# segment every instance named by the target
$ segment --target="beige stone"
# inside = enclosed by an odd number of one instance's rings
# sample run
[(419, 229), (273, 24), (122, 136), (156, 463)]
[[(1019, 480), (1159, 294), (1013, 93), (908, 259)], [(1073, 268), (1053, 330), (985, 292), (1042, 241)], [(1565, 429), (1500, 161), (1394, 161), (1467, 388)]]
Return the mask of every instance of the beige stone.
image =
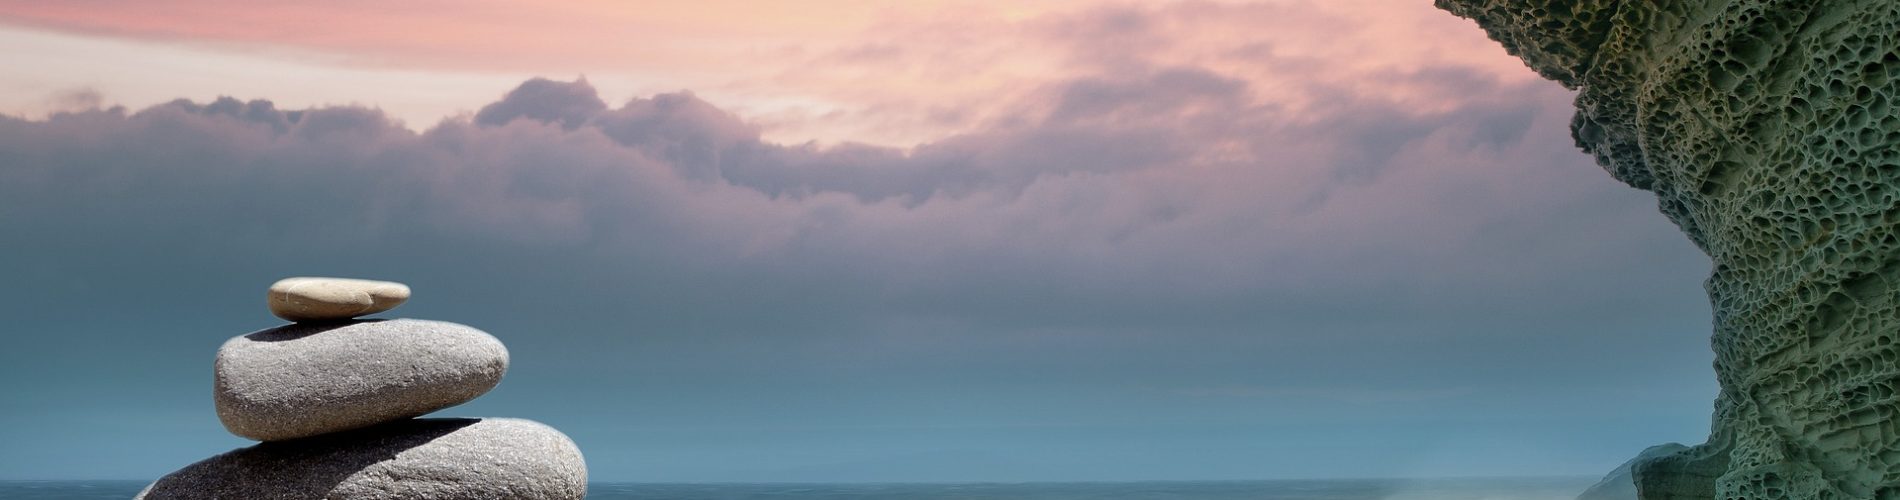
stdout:
[(410, 296), (410, 288), (402, 283), (357, 279), (318, 277), (294, 277), (281, 280), (273, 284), (268, 290), (268, 305), (274, 315), (287, 320), (299, 322), (344, 320), (390, 310), (405, 302)]

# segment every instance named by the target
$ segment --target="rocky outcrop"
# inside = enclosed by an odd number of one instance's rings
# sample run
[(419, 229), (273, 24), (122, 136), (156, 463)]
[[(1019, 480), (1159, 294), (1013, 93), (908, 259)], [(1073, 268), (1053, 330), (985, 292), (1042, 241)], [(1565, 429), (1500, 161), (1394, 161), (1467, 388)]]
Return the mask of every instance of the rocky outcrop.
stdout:
[(1658, 195), (1661, 210), (1713, 259), (1714, 270), (1706, 285), (1714, 307), (1716, 371), (1721, 388), (1708, 443), (1636, 464), (1634, 477), (1643, 498), (1900, 498), (1900, 391), (1900, 233), (1900, 55), (1900, 2), (1875, 0), (1436, 0), (1440, 7), (1473, 20), (1539, 73), (1578, 91), (1574, 136), (1615, 178)]
[(1577, 497), (1577, 500), (1634, 500), (1638, 499), (1634, 481), (1633, 470), (1636, 464), (1655, 458), (1676, 454), (1688, 448), (1678, 443), (1667, 443), (1650, 447), (1644, 450), (1635, 457), (1622, 464)]

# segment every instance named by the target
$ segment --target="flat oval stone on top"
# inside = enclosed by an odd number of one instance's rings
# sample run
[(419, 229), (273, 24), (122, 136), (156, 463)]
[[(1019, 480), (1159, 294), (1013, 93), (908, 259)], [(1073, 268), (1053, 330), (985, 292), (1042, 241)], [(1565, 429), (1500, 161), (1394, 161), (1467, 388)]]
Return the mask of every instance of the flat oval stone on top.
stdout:
[(508, 352), (499, 340), (475, 328), (448, 322), (398, 319), (384, 321), (296, 324), (264, 330), (231, 339), (218, 350), (215, 363), (214, 399), (217, 412), (226, 429), (239, 436), (262, 441), (286, 440), (351, 429), (417, 416), (472, 400), (497, 386), (508, 366)]
[(296, 322), (343, 320), (390, 310), (406, 301), (412, 294), (408, 286), (397, 282), (325, 277), (292, 277), (275, 282), (268, 290), (268, 303), (270, 311), (278, 317)]

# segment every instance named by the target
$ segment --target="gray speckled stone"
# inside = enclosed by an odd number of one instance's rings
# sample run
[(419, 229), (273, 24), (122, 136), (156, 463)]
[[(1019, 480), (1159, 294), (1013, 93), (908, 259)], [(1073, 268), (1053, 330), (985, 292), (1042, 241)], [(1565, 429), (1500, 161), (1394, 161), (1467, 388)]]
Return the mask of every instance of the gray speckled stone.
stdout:
[(389, 499), (516, 499), (529, 500), (585, 498), (588, 473), (577, 445), (557, 430), (526, 419), (487, 419), (428, 419), (406, 420), (348, 432), (296, 440), (264, 443), (209, 458), (167, 475), (146, 488), (137, 498), (154, 500), (169, 499)]
[(406, 319), (289, 325), (232, 338), (218, 351), (215, 364), (215, 406), (226, 429), (239, 436), (264, 441), (291, 439), (363, 427), (424, 414), (471, 400), (497, 386), (508, 365), (508, 352), (497, 339), (479, 330), (454, 323)]

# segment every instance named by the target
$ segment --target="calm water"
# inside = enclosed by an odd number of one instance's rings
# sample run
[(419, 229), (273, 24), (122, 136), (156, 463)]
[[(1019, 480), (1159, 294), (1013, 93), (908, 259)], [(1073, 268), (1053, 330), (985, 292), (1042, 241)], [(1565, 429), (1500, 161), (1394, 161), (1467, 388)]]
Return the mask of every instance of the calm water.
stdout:
[[(1046, 500), (1197, 499), (1298, 500), (1569, 500), (1595, 481), (1591, 478), (1512, 478), (1502, 479), (1224, 481), (1192, 482), (907, 484), (827, 484), (823, 483), (737, 484), (593, 483), (590, 487), (590, 499), (740, 500), (749, 499), (996, 499)], [(135, 494), (146, 484), (141, 481), (0, 481), (0, 499), (125, 499)]]

